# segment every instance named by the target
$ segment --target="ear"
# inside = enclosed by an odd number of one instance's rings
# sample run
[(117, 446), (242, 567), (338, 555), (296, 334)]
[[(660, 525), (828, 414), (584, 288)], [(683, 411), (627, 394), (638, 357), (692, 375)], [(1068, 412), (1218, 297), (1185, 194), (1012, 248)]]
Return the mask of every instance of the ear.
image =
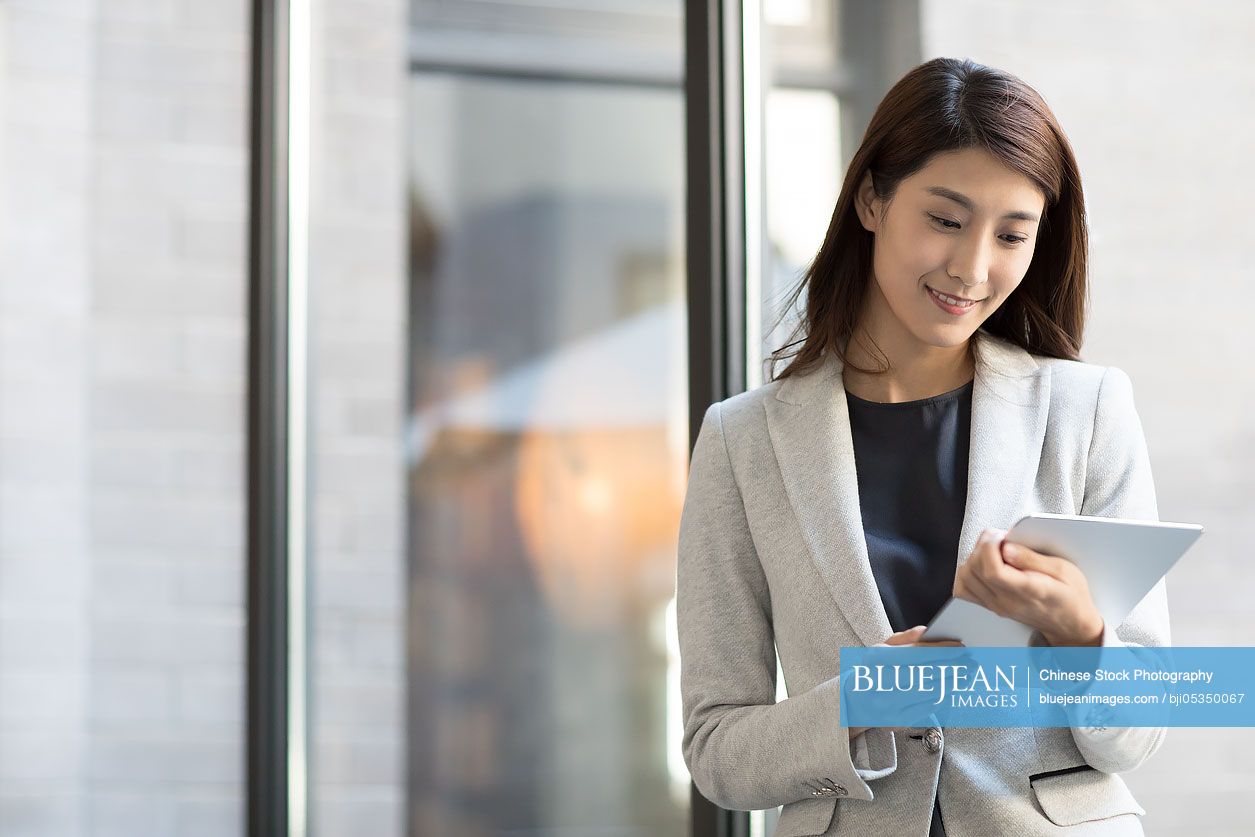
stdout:
[(856, 192), (854, 201), (856, 211), (864, 228), (873, 233), (877, 232), (882, 218), (882, 201), (876, 197), (870, 172), (866, 172)]

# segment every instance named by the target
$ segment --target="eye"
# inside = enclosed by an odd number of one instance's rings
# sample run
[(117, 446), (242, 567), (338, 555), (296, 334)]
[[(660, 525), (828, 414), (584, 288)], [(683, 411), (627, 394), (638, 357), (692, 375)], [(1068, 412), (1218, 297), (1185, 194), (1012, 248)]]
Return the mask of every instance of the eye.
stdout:
[[(934, 221), (946, 229), (956, 229), (960, 227), (958, 223), (929, 213), (929, 217)], [(1013, 246), (1017, 246), (1026, 242), (1028, 238), (1008, 234), (1000, 237), (1006, 243)]]

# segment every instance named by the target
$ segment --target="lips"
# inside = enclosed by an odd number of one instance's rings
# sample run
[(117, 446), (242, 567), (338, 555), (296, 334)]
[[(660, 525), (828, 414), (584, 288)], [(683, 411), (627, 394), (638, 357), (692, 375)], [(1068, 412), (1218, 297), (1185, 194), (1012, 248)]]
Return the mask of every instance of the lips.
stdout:
[(968, 304), (964, 305), (956, 305), (945, 301), (935, 290), (928, 286), (926, 286), (927, 291), (931, 299), (938, 308), (947, 313), (952, 315), (959, 316), (967, 313), (974, 309), (980, 300), (975, 300)]
[[(967, 307), (981, 300), (970, 300), (946, 294), (942, 297), (942, 292), (940, 292), (930, 286), (925, 286), (932, 292), (938, 295), (938, 297), (949, 304), (957, 304), (963, 307)], [(954, 300), (958, 302), (950, 302)]]

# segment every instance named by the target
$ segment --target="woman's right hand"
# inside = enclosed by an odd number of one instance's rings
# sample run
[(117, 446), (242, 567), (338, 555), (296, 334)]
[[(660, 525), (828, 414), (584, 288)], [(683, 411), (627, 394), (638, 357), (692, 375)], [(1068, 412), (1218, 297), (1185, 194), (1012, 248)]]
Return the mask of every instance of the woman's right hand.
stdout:
[[(884, 642), (871, 647), (881, 648), (893, 646), (904, 647), (929, 647), (962, 646), (961, 642), (957, 640), (931, 641), (920, 641), (919, 637), (925, 632), (926, 626), (920, 625), (907, 630), (894, 633)], [(868, 729), (868, 727), (850, 727), (849, 737), (851, 741)]]
[(960, 646), (964, 643), (957, 640), (919, 641), (919, 637), (925, 632), (926, 626), (921, 625), (891, 635), (885, 642), (877, 645), (904, 645), (928, 647), (935, 646)]

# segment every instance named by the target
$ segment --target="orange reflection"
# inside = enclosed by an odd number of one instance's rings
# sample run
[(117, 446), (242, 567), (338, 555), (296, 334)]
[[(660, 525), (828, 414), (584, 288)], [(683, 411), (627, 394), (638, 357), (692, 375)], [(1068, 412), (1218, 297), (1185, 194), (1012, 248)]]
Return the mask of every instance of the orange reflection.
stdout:
[(626, 614), (643, 604), (668, 598), (674, 589), (674, 551), (682, 502), (683, 477), (672, 472), (685, 466), (670, 453), (664, 427), (654, 427), (527, 431), (520, 439), (515, 500), (517, 518), (528, 553), (544, 593), (556, 612), (573, 624), (592, 627), (622, 624)]

